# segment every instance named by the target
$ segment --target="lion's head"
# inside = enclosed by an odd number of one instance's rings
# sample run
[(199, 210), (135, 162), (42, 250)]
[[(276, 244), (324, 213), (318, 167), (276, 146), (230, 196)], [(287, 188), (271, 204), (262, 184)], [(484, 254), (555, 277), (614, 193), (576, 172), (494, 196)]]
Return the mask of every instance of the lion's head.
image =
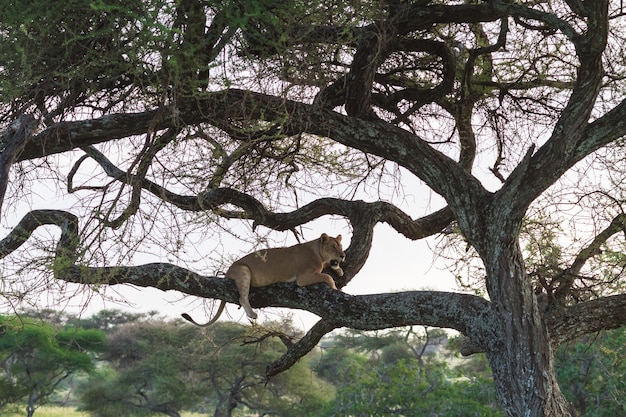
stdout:
[(338, 235), (336, 238), (329, 236), (325, 233), (323, 233), (320, 238), (320, 253), (325, 262), (329, 264), (332, 269), (343, 275), (343, 272), (339, 264), (344, 261), (346, 256), (341, 245), (342, 236)]

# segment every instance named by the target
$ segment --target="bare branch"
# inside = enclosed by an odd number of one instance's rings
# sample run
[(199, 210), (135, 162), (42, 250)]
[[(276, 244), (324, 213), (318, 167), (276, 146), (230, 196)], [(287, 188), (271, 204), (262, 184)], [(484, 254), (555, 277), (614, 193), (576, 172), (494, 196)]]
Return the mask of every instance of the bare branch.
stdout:
[(266, 378), (268, 381), (274, 376), (288, 369), (296, 363), (301, 358), (311, 351), (319, 342), (323, 336), (329, 333), (338, 327), (328, 320), (320, 320), (296, 343), (290, 346), (289, 347), (287, 352), (280, 358), (266, 367)]
[[(626, 230), (626, 214), (622, 213), (613, 218), (610, 224), (595, 237), (591, 243), (579, 252), (571, 266), (555, 277), (551, 287), (558, 285), (554, 290), (554, 298), (557, 303), (563, 303), (570, 291), (576, 279), (579, 275), (582, 268), (589, 259), (601, 253), (600, 247), (612, 236), (618, 232)], [(552, 293), (547, 295), (551, 297)]]
[[(253, 229), (261, 225), (279, 231), (289, 230), (326, 215), (339, 215), (348, 219), (353, 227), (352, 245), (346, 251), (348, 257), (344, 268), (346, 273), (343, 277), (337, 278), (337, 287), (343, 287), (359, 272), (367, 260), (372, 243), (374, 226), (381, 222), (386, 222), (398, 232), (413, 240), (421, 239), (441, 231), (453, 220), (451, 211), (446, 208), (427, 216), (415, 220), (393, 205), (382, 201), (370, 203), (362, 201), (352, 201), (330, 198), (318, 199), (289, 213), (275, 213), (267, 210), (262, 203), (253, 197), (230, 188), (209, 189), (195, 196), (184, 196), (169, 191), (144, 177), (128, 173), (118, 168), (100, 152), (93, 147), (84, 147), (84, 151), (99, 163), (107, 174), (118, 181), (145, 189), (159, 198), (184, 210), (195, 211), (211, 210), (226, 218), (247, 219), (254, 221)], [(224, 211), (220, 207), (229, 204), (242, 208), (243, 212)]]

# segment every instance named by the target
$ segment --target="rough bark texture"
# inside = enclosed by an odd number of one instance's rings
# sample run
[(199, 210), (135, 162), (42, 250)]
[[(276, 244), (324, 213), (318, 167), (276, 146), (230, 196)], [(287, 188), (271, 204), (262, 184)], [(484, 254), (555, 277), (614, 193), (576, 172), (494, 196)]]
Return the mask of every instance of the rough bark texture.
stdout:
[(521, 252), (514, 242), (509, 245), (500, 245), (494, 249), (498, 252), (493, 258), (493, 262), (487, 264), (487, 278), (490, 290), (490, 297), (495, 301), (491, 304), (496, 317), (493, 331), (498, 335), (487, 348), (487, 355), (494, 374), (494, 381), (505, 408), (511, 414), (517, 416), (575, 416), (576, 412), (568, 403), (559, 388), (554, 371), (552, 344), (545, 322), (539, 312), (535, 296), (526, 273)]

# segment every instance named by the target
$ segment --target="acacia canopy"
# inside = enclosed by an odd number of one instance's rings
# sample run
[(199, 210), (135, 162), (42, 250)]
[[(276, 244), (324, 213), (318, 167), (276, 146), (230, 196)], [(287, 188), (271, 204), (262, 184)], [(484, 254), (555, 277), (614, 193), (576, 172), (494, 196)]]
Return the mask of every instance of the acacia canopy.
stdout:
[[(176, 290), (192, 296), (237, 302), (237, 292), (231, 280), (200, 274), (184, 251), (192, 239), (205, 238), (197, 256), (207, 257), (220, 236), (245, 226), (262, 236), (270, 231), (294, 231), (315, 220), (331, 216), (345, 220), (351, 232), (344, 277), (336, 277), (337, 287), (344, 288), (366, 263), (377, 223), (387, 223), (404, 238), (416, 240), (443, 233), (442, 244), (436, 247), (474, 293), (425, 291), (353, 296), (321, 286), (295, 288), (291, 283), (253, 290), (252, 307), (279, 306), (309, 310), (321, 318), (279, 361), (267, 367), (270, 376), (286, 368), (313, 347), (323, 335), (336, 328), (378, 329), (415, 324), (457, 329), (469, 339), (462, 352), (486, 351), (503, 408), (511, 416), (574, 416), (554, 377), (553, 348), (581, 335), (626, 325), (626, 296), (624, 292), (624, 136), (626, 132), (624, 18), (621, 2), (572, 0), (554, 1), (453, 1), (277, 2), (271, 1), (135, 0), (67, 1), (50, 8), (46, 1), (31, 0), (0, 6), (0, 66), (2, 145), (0, 156), (3, 219), (21, 201), (28, 201), (44, 179), (67, 197), (68, 206), (53, 210), (31, 210), (0, 243), (5, 265), (4, 296), (24, 299), (30, 292), (64, 282), (98, 286), (125, 284)], [(445, 203), (431, 212), (402, 203), (402, 192), (382, 197), (364, 191), (388, 187), (402, 191), (416, 177)], [(40, 239), (28, 249), (16, 251), (37, 227), (51, 223), (61, 228), (53, 243)], [(137, 265), (131, 262), (141, 252), (162, 253), (167, 262)], [(32, 279), (22, 272), (42, 266), (49, 269)], [(41, 263), (39, 249), (52, 260)]]

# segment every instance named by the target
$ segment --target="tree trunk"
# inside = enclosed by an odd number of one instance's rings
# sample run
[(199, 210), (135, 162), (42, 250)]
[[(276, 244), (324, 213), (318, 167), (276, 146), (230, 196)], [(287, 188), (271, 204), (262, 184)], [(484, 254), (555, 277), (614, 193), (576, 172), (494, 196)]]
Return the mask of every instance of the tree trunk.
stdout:
[(532, 287), (525, 270), (522, 254), (516, 241), (492, 245), (494, 255), (488, 258), (483, 257), (487, 271), (487, 284), (494, 311), (493, 337), (489, 337), (487, 354), (492, 371), (497, 392), (507, 414), (513, 417), (573, 417), (578, 414), (565, 398), (557, 384), (553, 362), (554, 356), (545, 324), (539, 312)]
[(38, 396), (36, 392), (32, 391), (29, 396), (26, 408), (26, 411), (27, 417), (31, 417), (34, 415), (35, 409), (35, 404), (37, 400)]
[(214, 413), (214, 417), (229, 417), (230, 415), (230, 410), (229, 412), (230, 406), (228, 405), (229, 399), (229, 397), (228, 397), (220, 395), (218, 397), (218, 402)]
[(235, 408), (236, 408), (238, 404), (238, 400), (242, 386), (245, 376), (237, 376), (234, 381), (229, 390), (228, 396), (219, 394), (218, 399), (218, 403), (215, 410), (214, 417), (231, 417)]

